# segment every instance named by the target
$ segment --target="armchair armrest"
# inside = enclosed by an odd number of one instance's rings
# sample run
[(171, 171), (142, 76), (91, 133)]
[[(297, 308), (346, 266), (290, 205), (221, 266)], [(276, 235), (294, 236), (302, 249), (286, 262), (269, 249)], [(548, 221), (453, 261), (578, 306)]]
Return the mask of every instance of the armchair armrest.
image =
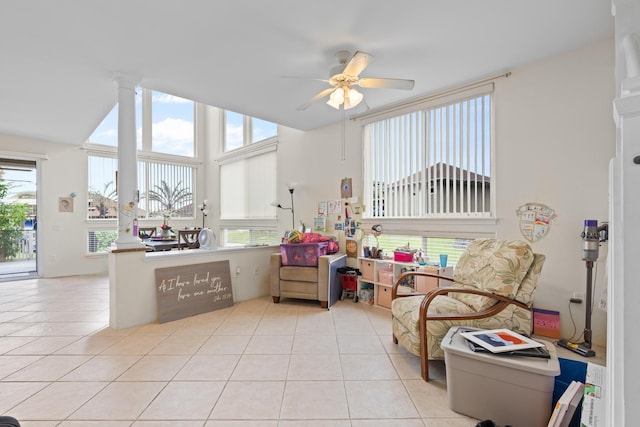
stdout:
[[(512, 304), (527, 310), (532, 310), (527, 305), (500, 295), (494, 294), (477, 289), (450, 287), (433, 289), (427, 293), (421, 303), (419, 313), (418, 326), (420, 337), (421, 371), (422, 377), (428, 381), (428, 361), (429, 353), (427, 341), (427, 321), (432, 320), (462, 320), (481, 319), (494, 316)], [(497, 303), (485, 309), (471, 313), (428, 313), (429, 306), (437, 296), (450, 293), (459, 293), (479, 295), (497, 300)]]
[(280, 277), (281, 257), (281, 252), (271, 254), (270, 259), (270, 279), (271, 295), (276, 297), (280, 297), (280, 287), (279, 283), (280, 281)]
[[(493, 316), (501, 311), (507, 306), (513, 304), (528, 311), (532, 310), (527, 305), (515, 300), (499, 295), (477, 289), (449, 287), (445, 288), (437, 288), (430, 291), (426, 294), (421, 304), (420, 311), (420, 324), (422, 325), (424, 318), (424, 324), (428, 320), (454, 320), (477, 319), (485, 318)], [(497, 300), (497, 303), (486, 309), (470, 313), (448, 313), (428, 314), (428, 307), (438, 295), (448, 294), (450, 293), (461, 293), (479, 295)]]

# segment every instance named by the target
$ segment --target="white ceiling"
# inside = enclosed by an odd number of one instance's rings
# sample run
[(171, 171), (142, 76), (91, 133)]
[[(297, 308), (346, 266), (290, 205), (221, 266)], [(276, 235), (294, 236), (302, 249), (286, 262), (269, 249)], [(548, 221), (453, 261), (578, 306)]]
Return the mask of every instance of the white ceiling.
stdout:
[(414, 90), (361, 89), (371, 110), (510, 69), (539, 59), (613, 37), (614, 32), (609, 0), (394, 0), (328, 0), (311, 2), (302, 0), (120, 0), (98, 1), (76, 0), (27, 0), (3, 2), (0, 11), (0, 133), (80, 145), (116, 104), (115, 74), (123, 73), (139, 78), (141, 86), (268, 120), (297, 129), (308, 130), (341, 120), (344, 114), (319, 101), (303, 112), (295, 109), (328, 85), (318, 80), (282, 78), (292, 76), (327, 79), (329, 69), (337, 64), (334, 53), (342, 49), (371, 53), (375, 58), (360, 77), (386, 77), (415, 79)]

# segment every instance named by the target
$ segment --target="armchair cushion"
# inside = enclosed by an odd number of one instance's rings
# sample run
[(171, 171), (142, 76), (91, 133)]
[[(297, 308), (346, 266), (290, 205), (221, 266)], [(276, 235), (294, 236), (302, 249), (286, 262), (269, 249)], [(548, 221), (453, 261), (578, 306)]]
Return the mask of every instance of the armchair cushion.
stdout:
[(312, 282), (317, 283), (318, 277), (318, 268), (316, 267), (283, 266), (280, 266), (280, 279), (287, 281), (295, 281)]
[[(419, 318), (420, 306), (425, 296), (413, 296), (394, 299), (392, 302), (392, 310), (394, 318), (394, 322), (392, 322), (393, 333), (400, 344), (410, 352), (418, 356), (420, 355), (420, 336), (415, 332), (419, 330)], [(437, 304), (431, 304), (429, 308), (429, 313), (469, 313), (474, 312), (467, 305), (460, 301), (445, 295), (437, 296)], [(441, 322), (429, 322), (428, 326), (431, 326)], [(432, 354), (430, 349), (429, 354)]]
[[(457, 286), (474, 288), (513, 299), (517, 294), (521, 284), (534, 260), (534, 254), (527, 242), (517, 241), (507, 241), (491, 239), (476, 239), (468, 247), (460, 258), (455, 270), (454, 277)], [(476, 311), (484, 310), (497, 302), (491, 298), (467, 294), (453, 294), (454, 298), (464, 303)]]
[(535, 291), (538, 278), (541, 273), (543, 265), (546, 259), (545, 255), (536, 253), (534, 256), (534, 260), (531, 267), (525, 276), (515, 297), (516, 300), (530, 307), (533, 305)]

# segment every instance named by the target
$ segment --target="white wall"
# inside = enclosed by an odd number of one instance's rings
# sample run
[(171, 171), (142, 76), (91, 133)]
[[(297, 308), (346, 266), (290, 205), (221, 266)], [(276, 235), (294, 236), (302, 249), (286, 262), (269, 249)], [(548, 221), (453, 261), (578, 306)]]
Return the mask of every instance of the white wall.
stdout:
[(231, 249), (209, 250), (200, 249), (148, 254), (141, 252), (122, 252), (109, 254), (110, 296), (110, 326), (115, 329), (121, 329), (153, 322), (158, 319), (157, 304), (157, 296), (155, 270), (161, 268), (174, 267), (229, 260), (232, 290), (234, 303), (269, 295), (270, 289), (270, 255), (278, 248), (268, 247), (253, 247), (244, 249), (235, 248)]
[[(615, 152), (615, 131), (610, 104), (614, 96), (614, 66), (613, 39), (513, 70), (510, 78), (496, 80), (495, 103), (495, 130), (496, 152), (494, 169), (496, 178), (497, 222), (475, 227), (478, 232), (496, 233), (499, 238), (522, 239), (515, 210), (524, 203), (533, 202), (545, 204), (554, 209), (558, 217), (552, 225), (549, 235), (534, 244), (534, 250), (547, 256), (536, 296), (536, 306), (561, 312), (562, 336), (569, 338), (573, 332), (567, 304), (574, 291), (586, 292), (586, 269), (582, 259), (582, 241), (580, 237), (584, 219), (608, 220), (608, 165)], [(340, 198), (340, 179), (352, 176), (354, 195), (362, 196), (362, 170), (360, 125), (349, 120), (346, 124), (346, 160), (341, 162), (341, 124), (303, 133), (282, 129), (278, 158), (279, 197), (286, 201), (285, 183), (294, 181), (300, 184), (295, 193), (296, 217), (309, 225), (315, 215), (318, 201)], [(595, 344), (606, 345), (606, 313), (595, 307), (592, 318), (593, 340)], [(595, 296), (599, 298), (606, 284), (606, 246), (601, 249)], [(584, 329), (584, 305), (572, 308), (578, 332)], [(416, 226), (420, 230), (442, 230), (445, 226), (458, 232), (456, 225), (443, 225), (427, 221)], [(286, 212), (280, 212), (280, 230), (288, 228), (290, 218)]]
[[(556, 211), (557, 219), (551, 225), (550, 234), (533, 245), (534, 250), (547, 255), (536, 296), (535, 306), (561, 311), (562, 336), (570, 338), (573, 331), (568, 309), (568, 301), (574, 291), (586, 292), (586, 268), (582, 258), (582, 241), (580, 237), (584, 219), (608, 220), (608, 165), (615, 152), (615, 128), (612, 116), (611, 102), (614, 96), (614, 49), (613, 40), (548, 59), (514, 71), (513, 75), (496, 86), (497, 191), (499, 220), (497, 230), (500, 237), (519, 238), (519, 232), (515, 208), (526, 202), (544, 203)], [(606, 312), (594, 307), (592, 319), (593, 341), (601, 345), (606, 345)], [(598, 299), (607, 285), (607, 245), (602, 245), (598, 266), (595, 295)], [(584, 328), (584, 304), (572, 309), (579, 332)]]
[[(31, 139), (0, 135), (0, 155), (37, 160), (38, 176), (38, 198), (37, 202), (38, 216), (37, 242), (38, 248), (38, 272), (41, 277), (52, 277), (85, 274), (106, 274), (108, 267), (107, 256), (87, 256), (87, 237), (86, 214), (87, 199), (86, 182), (86, 155), (79, 147), (63, 144), (58, 144)], [(58, 212), (58, 197), (69, 197), (73, 191), (77, 194), (74, 200), (74, 210), (71, 214)]]

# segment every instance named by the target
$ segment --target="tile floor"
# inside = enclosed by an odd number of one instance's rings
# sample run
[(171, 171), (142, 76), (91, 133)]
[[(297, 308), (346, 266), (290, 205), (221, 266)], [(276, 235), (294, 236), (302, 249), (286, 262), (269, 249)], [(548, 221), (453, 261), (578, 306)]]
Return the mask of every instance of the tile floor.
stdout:
[(426, 383), (420, 378), (418, 358), (391, 343), (389, 311), (350, 301), (340, 302), (330, 311), (320, 309), (317, 303), (285, 299), (277, 306), (267, 297), (239, 303), (230, 308), (164, 324), (151, 324), (124, 330), (113, 330), (108, 327), (108, 278), (83, 276), (52, 279), (34, 279), (0, 283), (0, 414), (17, 417), (24, 427), (125, 427), (325, 427), (404, 427), (475, 426), (477, 421), (448, 410), (443, 362), (434, 362), (431, 367), (432, 382)]

